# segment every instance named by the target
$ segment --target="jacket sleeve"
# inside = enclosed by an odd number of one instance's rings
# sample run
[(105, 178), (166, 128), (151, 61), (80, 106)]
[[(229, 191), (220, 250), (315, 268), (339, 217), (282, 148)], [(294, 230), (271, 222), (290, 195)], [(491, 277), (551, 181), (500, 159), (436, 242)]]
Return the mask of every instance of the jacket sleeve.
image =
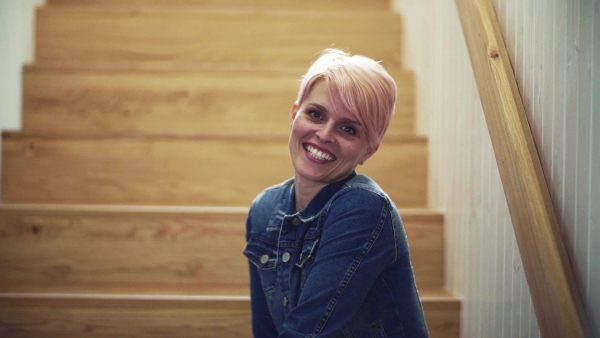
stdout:
[[(277, 337), (278, 333), (268, 309), (257, 268), (252, 262), (248, 261), (250, 273), (250, 287), (251, 305), (252, 327), (253, 336), (263, 338), (273, 338)], [(248, 242), (252, 228), (252, 210), (251, 208), (246, 223), (246, 240)]]
[(343, 195), (331, 205), (322, 230), (321, 243), (297, 305), (288, 315), (283, 325), (284, 330), (278, 338), (330, 337), (336, 332), (342, 330), (359, 310), (372, 286), (382, 271), (396, 256), (396, 249), (393, 231), (390, 221), (389, 202), (382, 197), (364, 189), (353, 189), (352, 193)]

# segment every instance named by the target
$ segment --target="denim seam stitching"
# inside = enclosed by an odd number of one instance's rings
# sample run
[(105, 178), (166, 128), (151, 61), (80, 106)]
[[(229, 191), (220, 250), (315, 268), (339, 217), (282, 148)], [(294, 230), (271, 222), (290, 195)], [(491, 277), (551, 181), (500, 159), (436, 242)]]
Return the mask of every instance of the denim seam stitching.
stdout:
[[(350, 268), (347, 271), (342, 282), (331, 300), (325, 312), (319, 321), (313, 333), (306, 336), (306, 338), (311, 338), (316, 336), (322, 331), (332, 312), (352, 277), (366, 256), (370, 251), (381, 233), (386, 220), (386, 212), (382, 212), (380, 215), (380, 220), (365, 246), (354, 261)], [(388, 207), (386, 202), (383, 208), (387, 209)]]

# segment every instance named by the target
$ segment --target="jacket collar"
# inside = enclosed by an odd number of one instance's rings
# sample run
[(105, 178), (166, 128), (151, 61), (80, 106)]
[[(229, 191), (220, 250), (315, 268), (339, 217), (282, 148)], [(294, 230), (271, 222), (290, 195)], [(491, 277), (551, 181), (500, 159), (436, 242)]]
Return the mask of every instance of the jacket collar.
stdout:
[(332, 183), (324, 187), (311, 201), (306, 208), (297, 212), (295, 210), (295, 186), (292, 179), (290, 187), (288, 192), (282, 200), (277, 209), (278, 209), (288, 215), (294, 214), (303, 220), (306, 221), (311, 219), (318, 215), (328, 202), (348, 181), (357, 176), (356, 172), (354, 170), (352, 173), (342, 180)]

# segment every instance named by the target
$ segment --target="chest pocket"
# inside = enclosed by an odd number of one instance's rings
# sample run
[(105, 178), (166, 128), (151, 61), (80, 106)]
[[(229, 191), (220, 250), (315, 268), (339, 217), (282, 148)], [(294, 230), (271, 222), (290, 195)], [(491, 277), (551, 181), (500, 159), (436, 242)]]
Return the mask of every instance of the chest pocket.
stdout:
[(276, 270), (277, 266), (277, 242), (257, 235), (251, 237), (243, 251), (243, 254), (248, 258), (250, 262), (258, 268), (263, 289), (266, 295), (272, 294), (275, 290), (277, 286)]

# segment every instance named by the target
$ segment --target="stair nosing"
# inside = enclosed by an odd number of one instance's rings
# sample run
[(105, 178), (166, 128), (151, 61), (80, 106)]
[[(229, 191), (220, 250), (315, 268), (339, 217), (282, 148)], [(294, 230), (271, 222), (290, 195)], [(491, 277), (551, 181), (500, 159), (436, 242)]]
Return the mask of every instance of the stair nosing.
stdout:
[(0, 299), (64, 299), (81, 300), (85, 299), (90, 300), (122, 300), (173, 301), (224, 301), (245, 301), (250, 299), (250, 296), (235, 296), (221, 295), (217, 296), (213, 295), (176, 295), (154, 294), (122, 294), (108, 293), (106, 294), (96, 293), (15, 293), (0, 293)]
[[(221, 72), (242, 73), (254, 73), (271, 76), (283, 74), (287, 76), (296, 74), (298, 78), (305, 73), (311, 60), (307, 60), (307, 66), (284, 66), (278, 65), (272, 66), (268, 65), (213, 63), (197, 63), (193, 65), (197, 67), (178, 67), (130, 68), (118, 68), (96, 67), (93, 66), (85, 67), (78, 65), (77, 67), (69, 66), (61, 66), (54, 63), (25, 63), (22, 69), (26, 72), (53, 72), (58, 71), (75, 73), (80, 72), (113, 73), (122, 74), (123, 72), (138, 73), (176, 74), (189, 75), (190, 71), (197, 73), (217, 73)], [(396, 68), (391, 65), (384, 66), (391, 73), (399, 73), (395, 75), (414, 74), (413, 70), (406, 68)]]
[(249, 207), (222, 206), (224, 207), (212, 206), (180, 206), (158, 205), (131, 205), (87, 204), (38, 204), (16, 203), (0, 203), (0, 211), (21, 211), (35, 209), (38, 211), (52, 211), (105, 212), (141, 212), (170, 213), (224, 213), (228, 214), (247, 213)]
[[(122, 205), (100, 204), (46, 204), (24, 203), (0, 203), (0, 211), (22, 211), (34, 209), (37, 211), (53, 211), (58, 212), (63, 211), (86, 212), (130, 212), (173, 213), (220, 213), (227, 214), (248, 213), (249, 207), (245, 206), (187, 206), (159, 205)], [(428, 208), (404, 208), (400, 207), (399, 210), (403, 216), (439, 216), (443, 214), (437, 210)]]
[(234, 16), (283, 16), (292, 17), (296, 16), (329, 17), (363, 17), (368, 16), (375, 17), (380, 16), (391, 18), (401, 18), (397, 12), (390, 10), (342, 10), (336, 11), (308, 10), (278, 10), (276, 9), (260, 10), (221, 8), (210, 9), (208, 8), (192, 8), (188, 6), (181, 6), (181, 8), (177, 8), (173, 6), (153, 6), (119, 7), (83, 7), (69, 8), (66, 6), (47, 5), (38, 8), (38, 11), (51, 12), (86, 12), (104, 14), (142, 15), (147, 14), (152, 15), (161, 14), (172, 15), (176, 14), (189, 15), (211, 15)]
[[(123, 300), (156, 301), (249, 301), (251, 296), (207, 295), (177, 295), (155, 294), (121, 294), (109, 293), (105, 294), (97, 293), (11, 293), (0, 293), (0, 299), (52, 299), (75, 300)], [(450, 295), (442, 296), (438, 295), (434, 296), (421, 295), (420, 298), (423, 301), (450, 302), (460, 301), (460, 297)]]
[[(290, 134), (286, 132), (268, 133), (260, 133), (240, 131), (227, 133), (194, 131), (195, 132), (165, 133), (137, 132), (133, 131), (127, 132), (95, 132), (91, 133), (75, 132), (64, 132), (59, 131), (51, 132), (26, 131), (3, 131), (2, 136), (8, 138), (33, 138), (56, 139), (158, 139), (189, 139), (206, 140), (210, 139), (217, 140), (254, 140), (258, 141), (265, 140), (287, 140)], [(429, 137), (413, 133), (403, 133), (401, 134), (391, 134), (384, 137), (382, 144), (389, 142), (405, 142), (409, 141), (416, 142), (426, 142)]]

